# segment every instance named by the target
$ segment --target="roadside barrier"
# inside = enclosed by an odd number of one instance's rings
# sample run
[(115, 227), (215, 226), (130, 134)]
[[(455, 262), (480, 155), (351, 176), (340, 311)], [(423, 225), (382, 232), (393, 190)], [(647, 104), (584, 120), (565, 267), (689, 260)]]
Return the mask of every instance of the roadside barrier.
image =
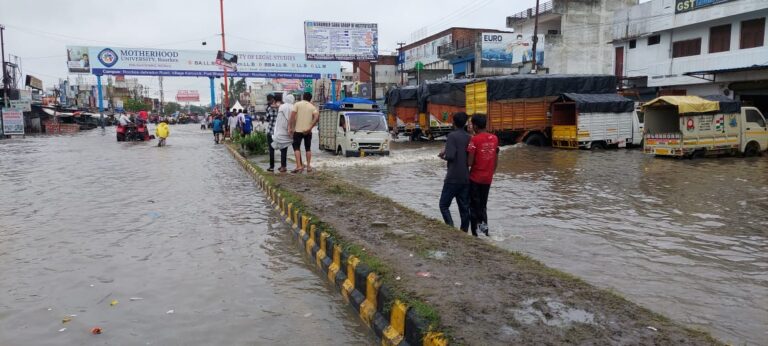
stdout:
[(309, 258), (328, 280), (337, 288), (344, 299), (359, 315), (363, 323), (371, 329), (384, 345), (394, 345), (405, 346), (409, 345), (438, 346), (448, 345), (448, 339), (442, 332), (431, 330), (427, 321), (419, 316), (414, 309), (401, 300), (395, 298), (396, 294), (390, 286), (382, 283), (380, 275), (369, 268), (356, 257), (344, 250), (343, 244), (328, 232), (319, 228), (313, 221), (309, 213), (286, 198), (286, 192), (279, 189), (266, 179), (263, 171), (252, 164), (235, 149), (228, 145), (228, 149), (246, 171), (251, 174), (279, 214), (292, 229), (293, 235)]

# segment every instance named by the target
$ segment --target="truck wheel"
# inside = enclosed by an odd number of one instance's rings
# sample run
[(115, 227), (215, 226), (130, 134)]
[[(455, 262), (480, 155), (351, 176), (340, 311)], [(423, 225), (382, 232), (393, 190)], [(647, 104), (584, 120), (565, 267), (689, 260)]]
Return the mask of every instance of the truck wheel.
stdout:
[(605, 143), (601, 141), (596, 141), (598, 142), (592, 142), (590, 148), (592, 150), (602, 150), (606, 149), (606, 147)]
[(748, 143), (744, 151), (744, 155), (745, 157), (749, 157), (758, 156), (760, 153), (760, 148), (758, 143), (754, 142), (749, 142), (751, 143)]
[(692, 159), (700, 159), (705, 157), (706, 155), (706, 149), (699, 149), (697, 150), (696, 150), (691, 154), (689, 158)]
[(525, 141), (525, 144), (531, 146), (535, 146), (542, 147), (545, 145), (546, 141), (543, 135), (537, 133), (533, 133), (535, 134), (531, 134)]
[(341, 146), (338, 146), (338, 147), (335, 153), (337, 156), (341, 156), (343, 154), (343, 150)]

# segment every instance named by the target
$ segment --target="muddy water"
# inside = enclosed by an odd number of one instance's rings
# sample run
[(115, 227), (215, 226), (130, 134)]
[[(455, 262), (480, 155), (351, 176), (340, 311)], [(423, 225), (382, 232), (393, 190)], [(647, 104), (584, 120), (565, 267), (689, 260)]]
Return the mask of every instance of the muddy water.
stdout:
[[(570, 151), (507, 146), (501, 153), (501, 163), (490, 194), (489, 215), (492, 237), (488, 240), (501, 247), (526, 253), (549, 265), (577, 275), (598, 286), (615, 290), (630, 299), (687, 325), (708, 330), (722, 340), (739, 344), (768, 345), (768, 158), (745, 159), (731, 158), (684, 161), (654, 159), (634, 150), (596, 152)], [(344, 159), (322, 155), (317, 165), (440, 220), (437, 204), (445, 171), (444, 164), (436, 158), (440, 143), (428, 145), (405, 145), (388, 158)], [(459, 217), (454, 205), (454, 218)]]
[[(285, 227), (267, 205), (251, 179), (245, 175), (223, 146), (214, 146), (210, 133), (202, 133), (194, 126), (173, 126), (168, 147), (157, 148), (147, 143), (116, 143), (113, 130), (102, 135), (99, 130), (68, 137), (47, 137), (0, 141), (0, 334), (0, 345), (81, 345), (88, 344), (156, 345), (371, 344), (376, 342), (339, 297), (308, 267)], [(103, 335), (90, 335), (89, 330), (97, 325), (103, 329)]]

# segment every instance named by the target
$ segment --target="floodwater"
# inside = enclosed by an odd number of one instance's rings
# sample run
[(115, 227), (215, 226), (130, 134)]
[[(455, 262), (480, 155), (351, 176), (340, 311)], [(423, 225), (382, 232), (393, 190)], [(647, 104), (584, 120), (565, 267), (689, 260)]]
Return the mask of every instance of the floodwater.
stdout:
[[(252, 182), (222, 145), (214, 146), (210, 132), (200, 132), (198, 125), (172, 126), (168, 146), (159, 149), (151, 143), (116, 143), (113, 129), (91, 131), (72, 136), (26, 138), (0, 141), (0, 323), (0, 345), (252, 345), (279, 344), (356, 345), (377, 343), (339, 296), (309, 266), (285, 227)], [(104, 333), (92, 336), (90, 329), (99, 326)]]
[[(491, 238), (485, 238), (500, 247), (525, 253), (551, 266), (579, 276), (597, 286), (614, 290), (636, 302), (686, 325), (710, 331), (721, 340), (735, 344), (768, 345), (768, 158), (726, 158), (694, 160), (671, 160), (649, 157), (636, 150), (611, 150), (600, 152), (556, 150), (516, 146), (502, 148), (500, 165), (491, 190), (488, 208)], [(437, 204), (446, 167), (437, 157), (442, 143), (428, 144), (408, 143), (396, 148), (390, 157), (349, 159), (320, 155), (316, 164), (322, 169), (333, 171), (351, 181), (404, 204), (431, 217), (441, 219)], [(454, 220), (459, 216), (454, 204)]]

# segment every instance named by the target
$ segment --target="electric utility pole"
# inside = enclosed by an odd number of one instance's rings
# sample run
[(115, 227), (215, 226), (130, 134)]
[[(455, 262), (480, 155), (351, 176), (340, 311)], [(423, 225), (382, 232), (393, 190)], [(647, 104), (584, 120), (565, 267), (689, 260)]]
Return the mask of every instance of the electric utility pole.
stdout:
[[(222, 47), (222, 51), (226, 52), (225, 37), (224, 22), (223, 1), (225, 0), (220, 0), (220, 13), (221, 29)], [(223, 103), (225, 107), (225, 112), (229, 109), (228, 90), (228, 86), (227, 69), (228, 68), (224, 67), (223, 78), (224, 76), (224, 98)]]
[(163, 80), (163, 76), (159, 76), (160, 97), (160, 114), (164, 114), (164, 97)]
[[(6, 66), (4, 48), (4, 41), (3, 32), (5, 28), (3, 25), (0, 25), (0, 54), (2, 54), (2, 76), (3, 92), (3, 96), (4, 106), (7, 108), (9, 104), (8, 99), (8, 87), (6, 71)], [(5, 138), (4, 130), (4, 126), (1, 111), (0, 109), (0, 139)]]
[(538, 33), (539, 11), (539, 0), (536, 0), (535, 18), (534, 25), (534, 31), (532, 41), (533, 42), (532, 47), (532, 68), (531, 73), (536, 73), (537, 69), (537, 51)]
[[(399, 70), (401, 77), (401, 86), (404, 85), (404, 76), (403, 72), (404, 64), (404, 57), (405, 53), (402, 50), (402, 48), (405, 44), (405, 42), (398, 42), (399, 47), (398, 52), (398, 61), (400, 61), (399, 67), (400, 71)], [(403, 60), (401, 61), (400, 57), (401, 53), (403, 56)]]

